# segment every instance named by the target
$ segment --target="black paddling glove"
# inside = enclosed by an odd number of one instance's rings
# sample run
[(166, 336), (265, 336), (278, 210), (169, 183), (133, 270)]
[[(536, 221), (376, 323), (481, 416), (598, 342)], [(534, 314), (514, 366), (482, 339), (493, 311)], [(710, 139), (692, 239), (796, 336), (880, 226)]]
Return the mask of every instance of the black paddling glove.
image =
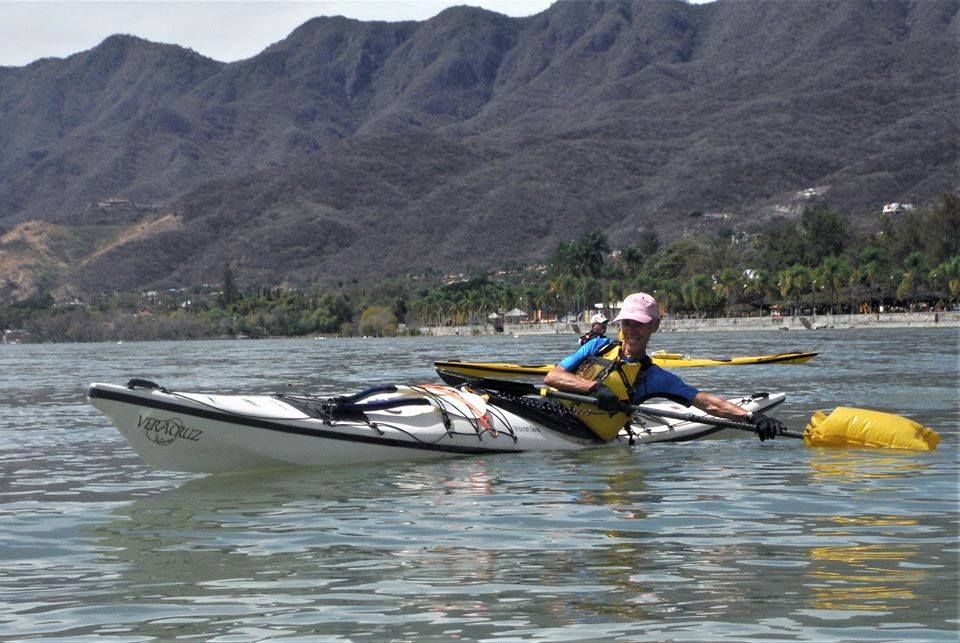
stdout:
[(750, 416), (750, 421), (755, 425), (757, 435), (762, 442), (768, 439), (773, 439), (779, 434), (785, 431), (786, 427), (779, 421), (773, 418), (764, 415), (760, 413), (755, 413)]
[(599, 384), (592, 392), (596, 399), (596, 406), (600, 409), (608, 413), (615, 413), (620, 411), (621, 405), (621, 400), (610, 388), (603, 384)]

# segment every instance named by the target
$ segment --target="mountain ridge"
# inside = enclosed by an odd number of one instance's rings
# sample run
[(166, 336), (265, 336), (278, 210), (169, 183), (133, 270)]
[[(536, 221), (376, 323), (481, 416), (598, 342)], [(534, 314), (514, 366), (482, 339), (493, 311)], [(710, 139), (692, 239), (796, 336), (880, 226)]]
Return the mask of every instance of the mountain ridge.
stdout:
[[(234, 63), (220, 63), (183, 48), (114, 35), (87, 52), (0, 70), (0, 233), (32, 219), (75, 229), (84, 239), (110, 238), (116, 226), (141, 226), (164, 213), (179, 216), (183, 227), (92, 252), (84, 261), (60, 259), (32, 280), (19, 276), (0, 291), (13, 298), (44, 288), (66, 293), (186, 285), (217, 279), (227, 261), (249, 282), (292, 284), (472, 265), (479, 269), (544, 260), (556, 244), (602, 225), (620, 247), (647, 228), (669, 240), (685, 233), (691, 211), (731, 212), (730, 227), (755, 232), (766, 220), (798, 211), (797, 192), (809, 188), (862, 227), (872, 225), (883, 201), (925, 202), (957, 189), (958, 122), (944, 115), (960, 113), (957, 74), (958, 0), (753, 1), (692, 5), (670, 0), (558, 1), (535, 17), (511, 18), (477, 8), (453, 7), (424, 22), (361, 22), (340, 17), (311, 19), (257, 56)], [(114, 197), (150, 207), (100, 207), (95, 204)]]

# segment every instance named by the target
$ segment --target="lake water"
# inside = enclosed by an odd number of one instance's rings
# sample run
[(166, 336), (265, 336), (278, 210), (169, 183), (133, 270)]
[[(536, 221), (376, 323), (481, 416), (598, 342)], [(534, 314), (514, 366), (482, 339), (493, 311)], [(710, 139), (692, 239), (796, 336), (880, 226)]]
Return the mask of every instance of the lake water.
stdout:
[(787, 391), (788, 401), (775, 415), (800, 430), (814, 411), (847, 404), (904, 414), (938, 430), (944, 441), (935, 453), (812, 449), (786, 437), (762, 444), (746, 434), (689, 443), (563, 453), (467, 458), (422, 463), (211, 476), (152, 471), (140, 462), (113, 427), (84, 400), (86, 384), (146, 377), (173, 389), (230, 392), (308, 391), (335, 394), (356, 391), (372, 383), (437, 381), (430, 362), (442, 358), (550, 363), (575, 347), (575, 336), (236, 341), (0, 346), (0, 639), (12, 641), (600, 641), (957, 641), (958, 631), (958, 438), (960, 434), (960, 330), (934, 329), (744, 333), (660, 333), (651, 346), (703, 356), (815, 350), (821, 354), (808, 364), (677, 370), (702, 389), (731, 395), (769, 390)]

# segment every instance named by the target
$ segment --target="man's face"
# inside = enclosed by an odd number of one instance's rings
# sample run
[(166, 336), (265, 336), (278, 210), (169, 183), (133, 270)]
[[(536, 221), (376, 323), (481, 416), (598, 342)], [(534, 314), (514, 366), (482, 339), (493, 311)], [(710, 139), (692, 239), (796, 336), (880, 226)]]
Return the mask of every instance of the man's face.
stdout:
[(654, 320), (644, 323), (628, 319), (623, 319), (620, 323), (624, 341), (631, 342), (648, 342), (653, 333), (659, 328), (659, 320)]

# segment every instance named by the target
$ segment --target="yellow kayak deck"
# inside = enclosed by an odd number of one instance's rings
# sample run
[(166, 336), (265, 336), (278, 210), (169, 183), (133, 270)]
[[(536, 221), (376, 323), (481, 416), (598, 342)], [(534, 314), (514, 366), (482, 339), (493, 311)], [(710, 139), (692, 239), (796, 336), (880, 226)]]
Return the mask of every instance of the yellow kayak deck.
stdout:
[[(744, 356), (725, 358), (698, 358), (676, 353), (658, 351), (651, 355), (653, 362), (658, 365), (667, 368), (756, 365), (761, 364), (804, 364), (819, 353), (813, 352), (793, 352), (752, 356)], [(435, 369), (455, 373), (469, 377), (514, 377), (543, 376), (552, 369), (554, 365), (530, 365), (490, 362), (471, 362), (456, 360), (434, 362)]]

